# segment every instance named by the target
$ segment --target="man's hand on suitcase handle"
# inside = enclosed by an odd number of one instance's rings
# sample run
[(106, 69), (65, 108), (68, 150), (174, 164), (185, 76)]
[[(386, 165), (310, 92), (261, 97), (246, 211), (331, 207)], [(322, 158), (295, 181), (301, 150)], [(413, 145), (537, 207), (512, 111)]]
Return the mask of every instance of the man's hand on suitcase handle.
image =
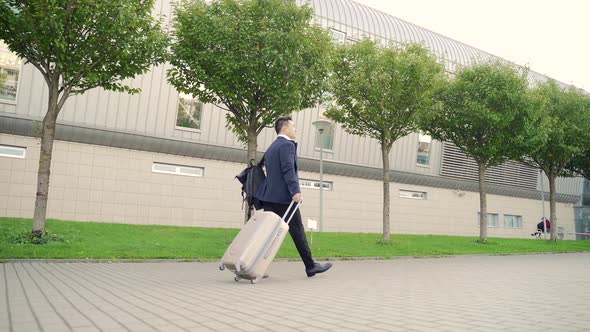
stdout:
[(300, 201), (302, 197), (301, 194), (302, 193), (298, 193), (296, 194), (292, 197), (293, 199), (293, 201), (298, 202)]

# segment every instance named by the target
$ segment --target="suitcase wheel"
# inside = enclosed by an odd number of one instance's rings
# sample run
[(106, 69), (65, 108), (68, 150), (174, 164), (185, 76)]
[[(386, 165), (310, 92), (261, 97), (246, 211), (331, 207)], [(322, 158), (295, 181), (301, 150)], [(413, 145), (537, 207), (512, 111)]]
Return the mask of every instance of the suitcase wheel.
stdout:
[(242, 279), (238, 276), (235, 276), (234, 279), (234, 281), (238, 282)]
[(219, 266), (219, 270), (223, 271), (224, 269), (225, 271), (225, 267), (224, 264), (222, 264)]

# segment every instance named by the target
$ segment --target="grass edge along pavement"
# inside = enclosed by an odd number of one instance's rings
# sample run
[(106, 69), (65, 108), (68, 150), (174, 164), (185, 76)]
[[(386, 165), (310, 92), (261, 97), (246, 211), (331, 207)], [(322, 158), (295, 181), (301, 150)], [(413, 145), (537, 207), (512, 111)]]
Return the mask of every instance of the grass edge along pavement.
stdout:
[[(47, 228), (50, 234), (54, 234), (58, 240), (41, 245), (15, 243), (14, 238), (18, 235), (30, 231), (32, 220), (19, 218), (0, 218), (0, 260), (11, 259), (76, 259), (88, 261), (97, 260), (158, 260), (169, 259), (185, 261), (213, 261), (221, 258), (229, 243), (237, 233), (238, 229), (119, 224), (115, 223), (62, 221), (51, 219), (47, 219)], [(494, 254), (557, 253), (590, 251), (590, 241), (561, 241), (555, 242), (536, 239), (490, 238), (486, 245), (477, 242), (477, 237), (430, 235), (393, 234), (390, 243), (381, 243), (382, 234), (376, 233), (314, 233), (310, 246), (315, 259), (386, 259), (403, 256), (418, 257), (427, 257), (466, 254)], [(291, 239), (287, 238), (277, 256), (278, 259), (298, 259), (298, 255)]]

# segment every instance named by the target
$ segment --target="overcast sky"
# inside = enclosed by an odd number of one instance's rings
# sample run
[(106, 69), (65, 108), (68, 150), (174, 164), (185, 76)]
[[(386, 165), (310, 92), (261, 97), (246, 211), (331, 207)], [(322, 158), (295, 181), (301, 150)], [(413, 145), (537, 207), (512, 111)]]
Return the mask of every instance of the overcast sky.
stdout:
[(590, 91), (590, 1), (586, 0), (493, 0), (484, 1), (478, 0), (353, 0), (459, 41), (521, 65), (528, 65), (533, 70), (563, 82)]

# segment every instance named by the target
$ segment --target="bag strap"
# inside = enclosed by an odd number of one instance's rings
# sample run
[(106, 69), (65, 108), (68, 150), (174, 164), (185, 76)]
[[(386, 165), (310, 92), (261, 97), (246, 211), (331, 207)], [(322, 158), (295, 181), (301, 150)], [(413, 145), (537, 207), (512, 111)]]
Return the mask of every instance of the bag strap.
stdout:
[(267, 153), (264, 153), (262, 158), (258, 164), (259, 167), (264, 165), (265, 159), (265, 154)]

